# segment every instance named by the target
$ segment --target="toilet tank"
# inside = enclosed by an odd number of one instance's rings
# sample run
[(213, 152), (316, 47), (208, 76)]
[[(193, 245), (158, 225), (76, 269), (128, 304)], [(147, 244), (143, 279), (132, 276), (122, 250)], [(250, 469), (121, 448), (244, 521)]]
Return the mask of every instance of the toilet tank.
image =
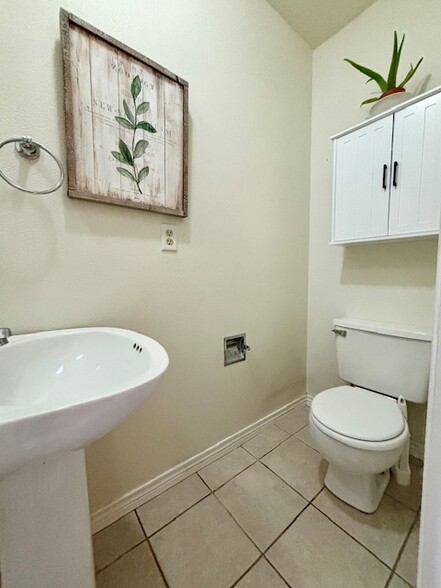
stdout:
[(338, 371), (340, 378), (352, 384), (398, 398), (401, 394), (408, 401), (419, 403), (426, 402), (427, 398), (430, 366), (431, 344), (432, 335), (430, 331), (346, 318), (340, 318), (333, 321), (337, 349)]

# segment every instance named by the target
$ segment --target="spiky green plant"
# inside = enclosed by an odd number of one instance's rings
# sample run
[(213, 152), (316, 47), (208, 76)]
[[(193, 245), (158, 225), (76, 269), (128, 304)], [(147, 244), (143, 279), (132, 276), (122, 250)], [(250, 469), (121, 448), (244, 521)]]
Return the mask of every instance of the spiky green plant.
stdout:
[(369, 78), (366, 83), (374, 80), (378, 85), (381, 92), (380, 96), (370, 98), (362, 102), (361, 106), (378, 101), (381, 98), (391, 93), (404, 91), (405, 86), (415, 74), (423, 59), (423, 57), (420, 58), (415, 67), (411, 64), (408, 72), (401, 83), (397, 84), (398, 69), (400, 64), (401, 54), (405, 38), (404, 33), (399, 44), (396, 30), (394, 33), (394, 43), (392, 57), (387, 78), (386, 79), (378, 73), (347, 58), (345, 60), (356, 69)]

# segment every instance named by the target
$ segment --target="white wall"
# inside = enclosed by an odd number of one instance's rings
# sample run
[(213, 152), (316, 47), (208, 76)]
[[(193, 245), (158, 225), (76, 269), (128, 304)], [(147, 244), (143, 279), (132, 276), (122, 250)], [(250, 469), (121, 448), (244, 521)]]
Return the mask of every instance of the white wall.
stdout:
[[(333, 318), (343, 316), (416, 325), (432, 325), (436, 257), (436, 240), (399, 243), (370, 244), (347, 247), (332, 247), (328, 245), (331, 233), (332, 164), (332, 148), (330, 136), (366, 118), (367, 111), (358, 106), (373, 90), (373, 84), (366, 86), (364, 77), (342, 59), (347, 57), (372, 68), (386, 73), (390, 60), (394, 30), (406, 34), (402, 60), (403, 72), (409, 64), (424, 55), (423, 65), (407, 89), (412, 91), (419, 90), (424, 81), (427, 89), (441, 84), (441, 71), (439, 66), (441, 7), (439, 0), (380, 0), (313, 52), (313, 83), (310, 229), (308, 346), (308, 392), (313, 394), (339, 383), (337, 374), (334, 341), (331, 331)], [(412, 434), (417, 441), (423, 441), (424, 407), (411, 407), (409, 420)]]
[[(171, 366), (157, 392), (130, 420), (88, 450), (89, 483), (92, 509), (96, 510), (179, 462), (195, 454), (304, 393), (306, 362), (307, 266), (311, 81), (311, 51), (264, 0), (161, 0), (115, 1), (64, 0), (62, 6), (190, 81), (190, 212), (187, 220), (68, 199), (64, 189), (49, 197), (34, 197), (21, 194), (0, 181), (0, 323), (10, 326), (15, 333), (88, 325), (112, 325), (138, 330), (159, 340), (170, 353)], [(0, 139), (27, 132), (65, 158), (64, 127), (62, 100), (62, 74), (58, 24), (59, 1), (51, 0), (26, 0), (0, 3)], [(252, 349), (246, 363), (223, 368), (223, 336), (246, 331)], [(160, 222), (177, 224), (180, 242), (177, 256), (160, 252)], [(17, 173), (23, 183), (50, 178), (50, 167), (43, 162), (36, 167), (24, 162)], [(18, 161), (11, 150), (0, 155), (0, 166), (13, 167)]]

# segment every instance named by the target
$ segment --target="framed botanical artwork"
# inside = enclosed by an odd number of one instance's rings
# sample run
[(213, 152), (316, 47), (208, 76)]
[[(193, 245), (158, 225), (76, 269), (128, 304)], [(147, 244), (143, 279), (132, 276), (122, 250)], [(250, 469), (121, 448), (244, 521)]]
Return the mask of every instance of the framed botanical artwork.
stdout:
[(70, 197), (146, 210), (183, 217), (187, 217), (188, 186), (188, 82), (61, 8), (60, 19), (64, 74), (64, 90), (67, 148), (68, 192)]

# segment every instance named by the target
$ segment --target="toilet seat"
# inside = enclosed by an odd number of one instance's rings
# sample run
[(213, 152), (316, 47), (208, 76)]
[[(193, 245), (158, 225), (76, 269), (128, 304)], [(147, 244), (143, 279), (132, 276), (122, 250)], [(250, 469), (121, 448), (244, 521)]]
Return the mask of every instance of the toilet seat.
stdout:
[(312, 401), (310, 415), (313, 422), (322, 432), (331, 437), (353, 447), (376, 450), (392, 449), (402, 444), (409, 434), (407, 422), (403, 416), (396, 400), (362, 388), (347, 386), (341, 386), (326, 390), (318, 394)]

